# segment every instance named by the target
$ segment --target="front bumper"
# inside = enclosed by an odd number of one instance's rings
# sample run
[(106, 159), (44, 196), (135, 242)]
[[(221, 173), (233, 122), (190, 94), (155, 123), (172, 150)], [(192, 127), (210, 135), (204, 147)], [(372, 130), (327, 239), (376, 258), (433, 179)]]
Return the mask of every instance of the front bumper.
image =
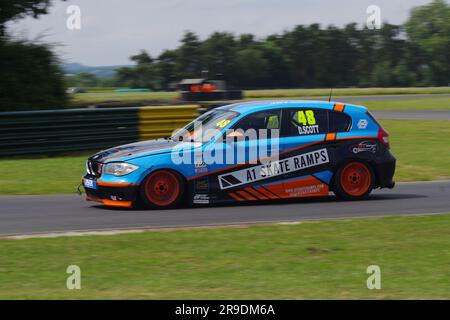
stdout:
[[(129, 183), (115, 183), (98, 181), (96, 178), (87, 175), (82, 178), (82, 183), (86, 193), (86, 200), (98, 202), (108, 206), (112, 206), (125, 208), (129, 208), (133, 207), (134, 203), (136, 202), (138, 189), (138, 185)], [(84, 179), (91, 179), (96, 181), (96, 189), (85, 187), (84, 185)]]

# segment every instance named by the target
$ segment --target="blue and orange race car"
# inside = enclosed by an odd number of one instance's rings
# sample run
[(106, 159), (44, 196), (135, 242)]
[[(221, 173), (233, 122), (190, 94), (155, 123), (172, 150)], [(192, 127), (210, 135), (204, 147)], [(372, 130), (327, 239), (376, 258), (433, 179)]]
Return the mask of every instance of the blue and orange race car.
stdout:
[(109, 206), (130, 207), (142, 205), (153, 208), (169, 208), (184, 204), (204, 204), (261, 201), (318, 196), (327, 196), (331, 190), (340, 198), (349, 200), (366, 198), (374, 188), (392, 188), (396, 160), (390, 151), (388, 134), (365, 107), (348, 104), (316, 101), (293, 100), (289, 101), (265, 101), (237, 103), (217, 108), (203, 114), (168, 138), (140, 142), (112, 148), (95, 154), (87, 160), (87, 171), (82, 181), (88, 200), (99, 202)]

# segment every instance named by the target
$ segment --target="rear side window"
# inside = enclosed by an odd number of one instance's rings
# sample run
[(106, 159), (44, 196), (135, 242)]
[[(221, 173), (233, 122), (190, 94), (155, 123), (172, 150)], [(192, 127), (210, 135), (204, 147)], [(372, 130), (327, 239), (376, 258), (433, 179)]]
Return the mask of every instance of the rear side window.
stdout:
[(345, 113), (339, 112), (330, 111), (329, 114), (329, 131), (327, 131), (331, 133), (334, 132), (344, 132), (349, 131), (349, 130), (351, 126), (351, 118), (347, 115)]
[(286, 109), (286, 116), (287, 122), (283, 125), (287, 127), (284, 131), (284, 136), (299, 136), (330, 133), (339, 132), (347, 132), (351, 127), (352, 122), (350, 116), (346, 115), (345, 113), (332, 111), (323, 109), (316, 109), (301, 108), (297, 109)]
[(328, 118), (327, 111), (322, 109), (313, 109), (303, 108), (301, 109), (287, 109), (287, 126), (286, 135), (291, 136), (300, 136), (318, 134), (326, 133), (328, 129)]

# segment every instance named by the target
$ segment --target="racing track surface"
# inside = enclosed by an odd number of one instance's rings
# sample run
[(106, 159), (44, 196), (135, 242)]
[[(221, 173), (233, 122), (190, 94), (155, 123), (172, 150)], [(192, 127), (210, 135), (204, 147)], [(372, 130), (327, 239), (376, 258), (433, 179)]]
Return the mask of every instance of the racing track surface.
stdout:
[(0, 196), (0, 236), (75, 231), (89, 231), (152, 228), (198, 226), (267, 222), (294, 221), (320, 219), (335, 219), (392, 215), (405, 215), (429, 213), (441, 213), (450, 212), (450, 181), (434, 182), (400, 183), (392, 190), (384, 189), (375, 191), (369, 200), (353, 202), (337, 201), (334, 196), (318, 199), (299, 199), (295, 200), (247, 205), (204, 207), (187, 208), (171, 210), (127, 210), (109, 209), (93, 203), (85, 202), (79, 195), (17, 196)]

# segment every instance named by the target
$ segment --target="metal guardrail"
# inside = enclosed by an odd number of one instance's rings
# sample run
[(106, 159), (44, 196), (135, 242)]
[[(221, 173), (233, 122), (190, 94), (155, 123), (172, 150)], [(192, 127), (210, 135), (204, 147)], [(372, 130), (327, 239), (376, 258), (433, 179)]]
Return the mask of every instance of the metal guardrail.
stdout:
[(183, 126), (197, 115), (198, 105), (193, 105), (183, 106), (143, 107), (129, 108), (77, 109), (21, 112), (8, 112), (0, 113), (0, 156), (35, 154), (44, 154), (58, 152), (79, 151), (106, 148), (118, 145), (170, 135), (174, 130)]

